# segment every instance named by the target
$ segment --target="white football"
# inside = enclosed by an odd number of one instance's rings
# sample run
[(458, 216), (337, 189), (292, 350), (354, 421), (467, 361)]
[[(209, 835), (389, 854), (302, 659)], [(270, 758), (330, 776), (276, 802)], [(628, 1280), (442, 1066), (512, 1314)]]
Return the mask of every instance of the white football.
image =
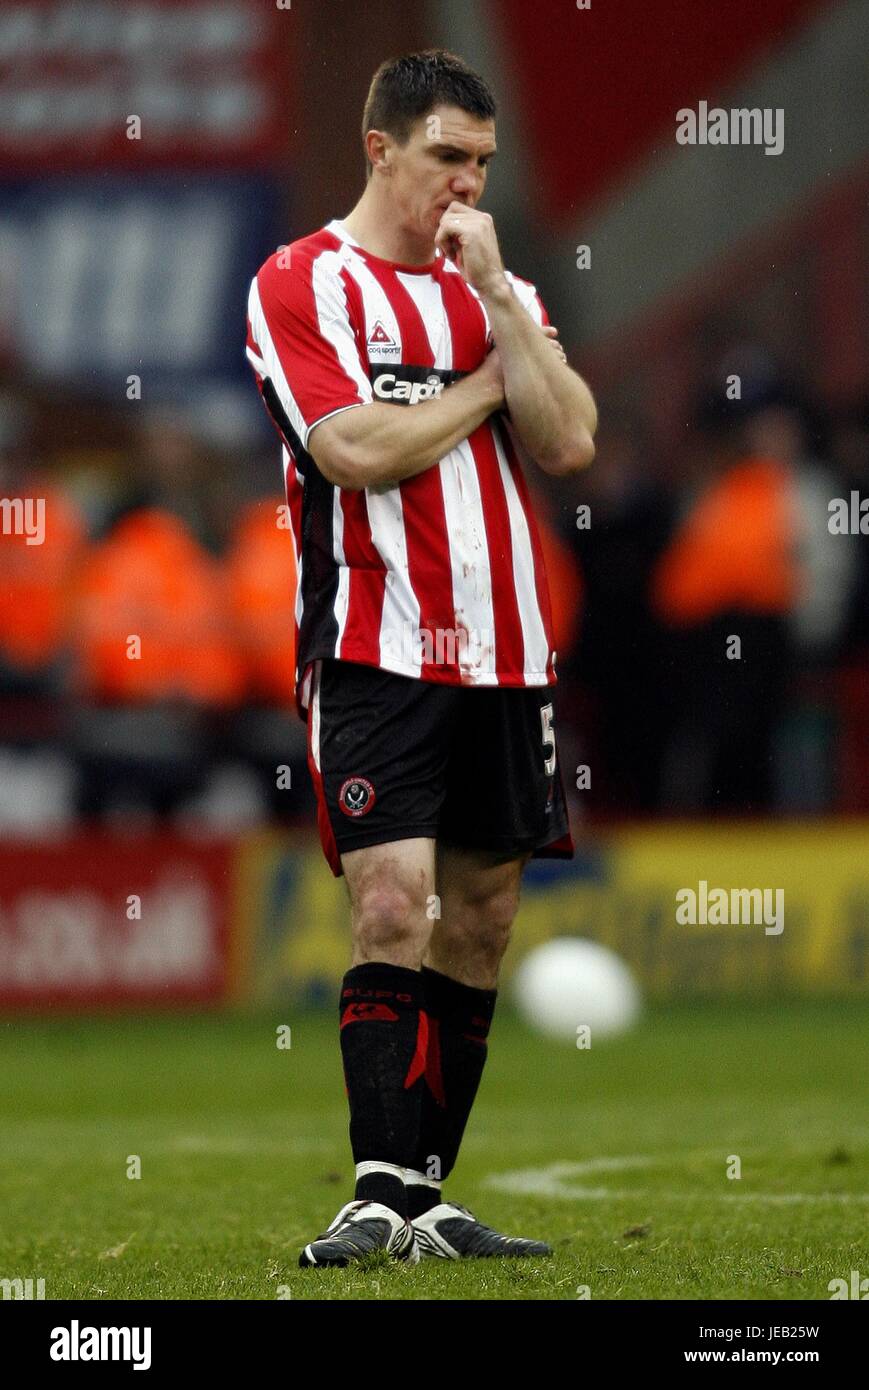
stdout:
[[(625, 1032), (638, 1017), (641, 1006), (640, 990), (629, 968), (617, 954), (603, 945), (580, 938), (557, 938), (533, 950), (522, 960), (513, 977), (513, 992), (519, 1010), (526, 1021), (534, 1030), (547, 1036), (576, 1042), (581, 1036), (591, 1041)], [(589, 1034), (579, 1034), (582, 1027), (590, 1030)]]

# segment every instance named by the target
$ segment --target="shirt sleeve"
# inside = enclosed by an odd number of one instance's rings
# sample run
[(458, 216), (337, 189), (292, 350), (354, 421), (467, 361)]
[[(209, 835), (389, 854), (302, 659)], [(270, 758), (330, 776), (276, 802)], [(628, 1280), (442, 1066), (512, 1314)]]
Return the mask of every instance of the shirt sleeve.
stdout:
[(509, 272), (505, 273), (516, 295), (535, 323), (542, 327), (549, 325), (550, 321), (547, 311), (536, 290), (534, 285)]
[(247, 354), (262, 386), (269, 381), (284, 417), (283, 428), (295, 435), (307, 451), (309, 435), (316, 425), (345, 409), (372, 402), (373, 394), (368, 376), (362, 364), (341, 276), (331, 263), (331, 252), (314, 257), (294, 257), (290, 265), (281, 265), (279, 254), (266, 262), (252, 282), (248, 306), (249, 329)]

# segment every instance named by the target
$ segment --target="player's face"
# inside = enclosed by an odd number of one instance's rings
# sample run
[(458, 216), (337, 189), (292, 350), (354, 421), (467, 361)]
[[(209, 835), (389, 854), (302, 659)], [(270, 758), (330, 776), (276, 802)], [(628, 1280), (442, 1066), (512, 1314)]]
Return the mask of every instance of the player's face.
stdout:
[(453, 106), (437, 106), (432, 113), (416, 122), (406, 146), (393, 145), (391, 190), (403, 228), (416, 236), (434, 237), (445, 208), (454, 200), (473, 207), (479, 202), (485, 188), (488, 166), (496, 150), (493, 121), (479, 119)]

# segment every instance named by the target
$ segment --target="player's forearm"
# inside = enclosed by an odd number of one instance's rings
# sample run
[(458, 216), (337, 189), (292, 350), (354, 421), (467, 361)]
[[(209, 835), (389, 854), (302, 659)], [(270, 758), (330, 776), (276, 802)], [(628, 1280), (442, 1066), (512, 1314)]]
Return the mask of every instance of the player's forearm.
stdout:
[(321, 470), (330, 482), (352, 491), (368, 487), (389, 488), (430, 468), (472, 433), (486, 418), (503, 405), (503, 392), (490, 373), (479, 371), (444, 389), (440, 397), (408, 406), (377, 402), (334, 416), (335, 429), (327, 450), (318, 450), (317, 429), (312, 432), (310, 448)]
[(506, 280), (503, 285), (483, 296), (504, 376), (506, 401), (512, 424), (529, 454), (544, 471), (558, 475), (570, 473), (588, 465), (594, 457), (593, 436), (597, 427), (597, 411), (589, 388), (579, 375), (566, 365), (520, 303)]

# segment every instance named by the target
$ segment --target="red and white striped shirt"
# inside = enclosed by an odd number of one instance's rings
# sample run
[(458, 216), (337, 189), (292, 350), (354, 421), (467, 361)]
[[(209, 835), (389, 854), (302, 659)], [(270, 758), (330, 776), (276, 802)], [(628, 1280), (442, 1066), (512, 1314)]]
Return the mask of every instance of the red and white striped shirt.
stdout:
[[(475, 686), (540, 686), (555, 682), (551, 611), (541, 546), (526, 483), (503, 413), (494, 414), (431, 468), (392, 487), (351, 491), (327, 482), (306, 450), (313, 427), (338, 412), (380, 400), (407, 405), (429, 399), (480, 365), (491, 343), (489, 321), (479, 297), (442, 252), (427, 266), (406, 266), (373, 256), (352, 238), (340, 220), (270, 256), (252, 282), (249, 295), (247, 352), (263, 398), (282, 437), (286, 489), (299, 578), (296, 602), (297, 691), (300, 713), (307, 709), (311, 662), (331, 656), (434, 682)], [(533, 285), (507, 273), (517, 297), (538, 325), (550, 321)]]

